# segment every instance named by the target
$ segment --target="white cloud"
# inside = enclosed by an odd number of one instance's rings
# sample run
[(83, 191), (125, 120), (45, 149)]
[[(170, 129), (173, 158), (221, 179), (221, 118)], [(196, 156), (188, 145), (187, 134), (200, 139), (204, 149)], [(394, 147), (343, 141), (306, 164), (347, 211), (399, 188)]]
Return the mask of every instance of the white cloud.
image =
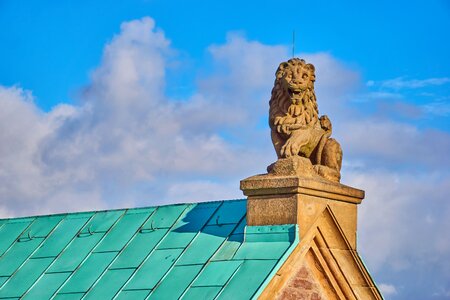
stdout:
[(442, 100), (438, 101), (436, 101), (423, 105), (422, 106), (423, 111), (426, 113), (444, 117), (450, 116), (450, 102), (449, 104), (450, 97), (447, 97), (446, 101)]
[[(283, 46), (272, 46), (264, 45), (256, 41), (249, 41), (244, 37), (237, 33), (230, 33), (227, 37), (227, 41), (225, 45), (213, 45), (208, 48), (215, 61), (220, 67), (228, 70), (225, 83), (219, 82), (219, 89), (223, 89), (224, 84), (247, 93), (259, 89), (265, 89), (273, 83), (275, 71), (281, 60), (287, 59), (287, 49)], [(207, 80), (211, 82), (218, 78), (217, 77), (211, 77)]]
[[(41, 142), (57, 127), (63, 117), (74, 114), (74, 110), (67, 109), (63, 106), (57, 108), (49, 114), (44, 114), (34, 105), (31, 93), (17, 87), (7, 88), (0, 86), (0, 101), (1, 105), (0, 114), (0, 158), (0, 196), (1, 200), (0, 209), (3, 216), (17, 215), (18, 212), (32, 213), (78, 209), (95, 208), (102, 207), (101, 202), (95, 190), (91, 191), (86, 191), (76, 188), (75, 184), (68, 186), (62, 185), (61, 189), (55, 189), (61, 182), (62, 178), (48, 173), (40, 158), (40, 152)], [(68, 189), (64, 197), (60, 197), (64, 189)], [(77, 201), (72, 200), (77, 197)]]
[(393, 79), (382, 81), (378, 83), (381, 87), (385, 88), (398, 89), (414, 89), (421, 88), (429, 86), (437, 86), (446, 84), (450, 82), (450, 78), (446, 77), (437, 78), (417, 79), (407, 79), (403, 77), (398, 77)]
[(171, 185), (168, 189), (166, 197), (168, 202), (172, 203), (181, 202), (198, 202), (199, 199), (222, 200), (237, 199), (241, 199), (243, 196), (236, 192), (239, 190), (239, 182), (232, 180), (228, 182), (226, 181), (214, 182), (210, 180), (200, 180), (196, 181), (182, 182)]
[(441, 299), (439, 298), (449, 299), (450, 297), (450, 289), (449, 291), (448, 287), (442, 287), (444, 288), (440, 288), (439, 291), (433, 293), (433, 299)]
[(306, 53), (300, 55), (308, 62), (313, 63), (316, 69), (316, 81), (315, 85), (316, 93), (319, 103), (319, 110), (321, 114), (327, 114), (331, 119), (334, 125), (340, 123), (335, 121), (334, 116), (347, 118), (347, 112), (344, 104), (349, 101), (349, 95), (353, 94), (359, 87), (361, 78), (359, 73), (335, 58), (330, 53), (322, 52), (311, 54)]
[(343, 183), (366, 190), (366, 197), (359, 209), (358, 228), (359, 251), (376, 279), (392, 282), (398, 287), (395, 299), (408, 299), (413, 296), (423, 299), (431, 298), (431, 290), (446, 284), (450, 275), (450, 240), (447, 230), (450, 226), (450, 202), (447, 201), (450, 188), (450, 161), (447, 154), (450, 147), (450, 134), (446, 131), (428, 128), (421, 128), (411, 123), (400, 122), (393, 118), (356, 114), (352, 119), (344, 121), (340, 128), (335, 133), (344, 148), (344, 160)]
[(203, 100), (201, 104), (203, 108), (211, 112), (205, 115), (216, 115), (215, 120), (208, 121), (214, 126), (214, 122), (220, 126), (233, 124), (241, 130), (246, 128), (250, 129), (258, 122), (260, 117), (266, 114), (275, 72), (280, 61), (287, 58), (287, 48), (283, 46), (274, 46), (264, 45), (255, 41), (249, 41), (244, 37), (236, 33), (229, 33), (225, 45), (213, 45), (208, 48), (214, 62), (212, 71), (207, 78), (200, 79), (197, 97)]
[[(275, 71), (280, 61), (288, 57), (287, 47), (264, 45), (235, 33), (228, 34), (226, 44), (210, 46), (208, 50), (214, 63), (209, 76), (199, 79), (197, 91), (188, 99), (174, 103), (165, 95), (166, 71), (169, 66), (177, 65), (175, 51), (162, 31), (156, 28), (153, 19), (147, 18), (123, 23), (120, 32), (105, 47), (101, 64), (91, 73), (91, 83), (82, 90), (79, 106), (61, 105), (46, 113), (38, 109), (32, 102), (32, 94), (17, 88), (3, 88), (15, 97), (1, 95), (2, 105), (18, 106), (14, 112), (3, 109), (3, 121), (9, 123), (11, 135), (2, 137), (3, 148), (10, 154), (3, 156), (3, 170), (5, 178), (15, 183), (1, 187), (2, 207), (10, 215), (57, 212), (63, 210), (92, 209), (131, 205), (156, 204), (171, 200), (178, 186), (190, 186), (189, 199), (206, 200), (217, 193), (205, 192), (202, 198), (199, 186), (212, 186), (211, 178), (216, 188), (224, 182), (236, 181), (256, 173), (262, 173), (275, 158), (267, 129), (260, 129), (261, 119), (265, 119)], [(325, 98), (329, 89), (347, 90), (344, 84), (346, 75), (352, 84), (356, 81), (357, 73), (347, 69), (328, 53), (309, 54), (306, 58), (315, 63), (320, 81), (317, 90)], [(243, 197), (236, 184), (233, 191), (220, 196)]]
[[(268, 102), (276, 68), (279, 62), (288, 57), (288, 47), (265, 45), (236, 34), (230, 34), (225, 44), (208, 47), (214, 65), (206, 78), (201, 76), (192, 97), (174, 102), (165, 95), (168, 67), (175, 65), (176, 53), (163, 33), (149, 17), (122, 24), (120, 33), (105, 47), (101, 64), (92, 72), (91, 83), (84, 89), (78, 106), (61, 105), (46, 113), (34, 106), (32, 94), (18, 87), (0, 87), (0, 200), (0, 215), (5, 216), (155, 204), (167, 202), (196, 201), (242, 197), (238, 187), (240, 179), (262, 172), (275, 157), (267, 127), (261, 128), (260, 122), (267, 119)], [(359, 239), (363, 257), (376, 276), (387, 276), (384, 270), (393, 274), (409, 271), (405, 286), (412, 289), (415, 277), (421, 268), (431, 265), (435, 273), (435, 281), (441, 284), (449, 277), (450, 242), (445, 229), (450, 227), (450, 206), (447, 197), (450, 186), (448, 177), (450, 140), (448, 132), (427, 129), (385, 118), (370, 117), (348, 105), (350, 97), (362, 84), (359, 73), (336, 59), (329, 52), (301, 55), (316, 65), (318, 102), (321, 113), (331, 114), (336, 136), (344, 148), (343, 182), (366, 190), (367, 197), (360, 208)], [(394, 289), (399, 296), (403, 291), (394, 280), (382, 280), (392, 283), (383, 287), (388, 293)], [(401, 83), (396, 86), (411, 87), (425, 83)], [(438, 81), (426, 81), (436, 85)]]
[(397, 294), (397, 291), (394, 285), (388, 284), (381, 284), (378, 286), (380, 290), (383, 295), (384, 296), (388, 296)]
[(422, 267), (433, 267), (438, 274), (450, 269), (450, 240), (446, 231), (450, 225), (450, 206), (447, 202), (447, 194), (450, 187), (449, 175), (444, 171), (438, 171), (422, 174), (418, 172), (404, 173), (384, 169), (378, 170), (372, 170), (365, 168), (361, 170), (347, 170), (347, 182), (366, 190), (366, 198), (360, 208), (359, 240), (363, 256), (371, 259), (367, 261), (371, 270), (380, 272), (389, 268), (394, 271), (417, 270)]
[(381, 91), (377, 91), (379, 92), (372, 92), (366, 93), (360, 96), (361, 97), (357, 101), (361, 102), (373, 100), (399, 100), (403, 99), (403, 95), (400, 93), (396, 93)]
[(340, 126), (336, 134), (340, 139), (346, 153), (355, 158), (362, 157), (367, 160), (371, 160), (376, 164), (382, 163), (386, 167), (398, 168), (400, 166), (409, 166), (413, 168), (425, 167), (450, 167), (450, 158), (447, 154), (450, 147), (450, 134), (444, 131), (433, 129), (420, 129), (416, 126), (412, 124), (399, 122), (394, 120), (371, 117), (355, 117), (354, 119), (348, 120)]
[[(10, 128), (1, 138), (2, 168), (3, 184), (0, 188), (1, 203), (0, 208), (6, 216), (113, 207), (128, 205), (151, 205), (173, 200), (180, 186), (186, 190), (182, 199), (200, 201), (209, 197), (243, 197), (237, 186), (239, 179), (263, 171), (273, 157), (266, 155), (271, 149), (270, 141), (266, 138), (265, 149), (251, 145), (255, 135), (250, 128), (255, 128), (263, 110), (253, 111), (255, 103), (266, 106), (268, 101), (260, 98), (269, 95), (274, 67), (285, 50), (282, 46), (266, 46), (232, 34), (226, 44), (211, 46), (210, 51), (215, 64), (214, 75), (201, 81), (195, 96), (180, 102), (172, 102), (165, 96), (166, 70), (173, 60), (175, 52), (162, 31), (156, 28), (153, 20), (149, 17), (122, 24), (120, 33), (106, 45), (100, 66), (92, 72), (91, 82), (81, 93), (80, 106), (60, 105), (48, 113), (39, 110), (32, 102), (31, 93), (17, 88), (2, 88), (0, 98), (2, 105), (2, 128)], [(229, 192), (219, 196), (218, 183), (212, 183), (210, 177), (221, 183), (236, 177), (236, 187)], [(226, 140), (219, 134), (219, 130), (229, 130), (233, 136), (241, 137)], [(205, 191), (199, 199), (201, 186), (215, 188), (214, 192)], [(249, 79), (249, 75), (259, 73), (261, 77)], [(247, 123), (250, 129), (241, 130)], [(255, 139), (255, 144), (264, 144)], [(238, 82), (239, 88), (233, 88)]]

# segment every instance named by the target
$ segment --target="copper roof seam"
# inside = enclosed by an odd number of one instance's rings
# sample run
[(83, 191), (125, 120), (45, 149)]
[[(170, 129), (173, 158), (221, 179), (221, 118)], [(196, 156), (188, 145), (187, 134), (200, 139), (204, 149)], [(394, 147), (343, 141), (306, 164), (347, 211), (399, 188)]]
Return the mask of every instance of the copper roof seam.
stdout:
[[(230, 223), (229, 225), (236, 224), (232, 231), (231, 232), (224, 240), (217, 249), (211, 256), (203, 266), (200, 270), (199, 272), (194, 278), (178, 299), (182, 299), (186, 293), (192, 286), (192, 285), (195, 281), (201, 274), (214, 256), (223, 246), (233, 232), (239, 225), (246, 216), (244, 213), (244, 216), (236, 223)], [(218, 210), (221, 205), (211, 214), (211, 218), (206, 222), (204, 227), (202, 229), (206, 227), (214, 215)], [(239, 267), (233, 272), (232, 276), (228, 279), (227, 283), (228, 283), (240, 267), (243, 264), (241, 263)], [(216, 297), (220, 294), (226, 285), (226, 283), (221, 289)], [(208, 225), (211, 226), (216, 226), (227, 225), (229, 224), (222, 223), (224, 224), (216, 225)]]
[[(172, 265), (166, 272), (159, 280), (156, 284), (155, 286), (147, 296), (146, 299), (158, 288), (161, 283), (167, 276), (190, 246), (193, 243), (200, 233), (212, 218), (222, 205), (223, 205), (224, 201), (221, 201), (221, 202), (211, 214), (211, 215), (207, 220), (200, 230), (196, 232), (195, 236), (193, 238), (188, 244), (177, 258)], [(183, 292), (180, 297), (180, 298), (183, 296), (190, 286), (189, 284), (188, 286)], [(177, 220), (173, 225), (171, 228), (180, 220), (178, 218)], [(179, 217), (183, 216), (184, 210), (183, 213)], [(203, 269), (203, 267), (200, 271), (200, 274)], [(191, 283), (196, 279), (194, 278), (192, 282)], [(198, 205), (198, 203), (195, 204)]]
[[(71, 273), (71, 274), (55, 292), (50, 299), (54, 299), (58, 293), (80, 268), (84, 263), (91, 255), (96, 247), (104, 240), (106, 236), (123, 216), (125, 214), (126, 210), (124, 210), (124, 211), (110, 227), (106, 232), (104, 232), (102, 237), (93, 247), (88, 254), (78, 265)], [(92, 220), (93, 220), (98, 212), (95, 212), (88, 221), (88, 222), (82, 227), (81, 232), (88, 223)], [(87, 293), (87, 291), (85, 291), (83, 297), (82, 295), (82, 299)], [(64, 252), (62, 250), (61, 254)]]
[[(81, 299), (84, 299), (89, 293), (97, 284), (107, 272), (117, 258), (131, 241), (134, 237), (139, 231), (139, 228), (152, 216), (156, 210), (156, 208), (154, 211), (150, 213), (148, 217), (143, 221), (136, 231), (125, 244), (116, 254), (114, 258), (112, 260), (94, 282), (86, 292)], [(125, 211), (118, 220), (114, 224), (102, 239), (102, 241), (106, 238), (107, 234), (111, 232), (115, 226), (119, 223), (129, 210), (130, 209), (126, 209)], [(96, 245), (90, 253), (90, 254), (94, 253), (95, 249), (100, 243), (100, 242), (96, 244)], [(117, 252), (115, 251), (106, 251), (109, 252)], [(122, 287), (118, 289), (121, 290)], [(98, 253), (102, 253), (100, 252), (95, 252)]]
[(252, 298), (253, 299), (257, 299), (261, 294), (270, 282), (277, 272), (285, 262), (296, 247), (299, 243), (298, 224), (295, 224), (295, 229), (294, 233), (295, 235), (294, 240), (291, 244), (286, 250), (282, 256), (275, 265), (272, 270), (268, 275), (254, 294)]
[(223, 292), (228, 285), (229, 283), (237, 273), (240, 269), (242, 266), (244, 262), (244, 259), (241, 264), (239, 266), (232, 274), (226, 282), (222, 287), (218, 294), (214, 297), (214, 300), (218, 299), (218, 298)]
[[(148, 259), (156, 250), (166, 237), (171, 231), (172, 229), (183, 216), (183, 215), (188, 208), (190, 206), (186, 206), (186, 207), (180, 214), (171, 226), (164, 235), (155, 245), (151, 251), (147, 254), (130, 277), (124, 284), (118, 292), (114, 297), (115, 299), (120, 293), (120, 292), (124, 290), (123, 288), (131, 281), (139, 270), (145, 263)], [(155, 289), (156, 285), (153, 289), (150, 289), (150, 293), (149, 294)], [(154, 212), (156, 213), (157, 208)], [(149, 296), (148, 294), (147, 297)]]
[[(65, 218), (62, 218), (53, 228), (42, 240), (39, 244), (34, 250), (23, 262), (9, 278), (8, 280), (12, 278), (29, 259), (33, 256), (47, 239), (58, 227)], [(25, 296), (36, 284), (42, 277), (48, 269), (51, 266), (48, 266), (41, 274), (37, 279), (24, 293), (21, 297)], [(29, 226), (21, 233), (22, 234), (36, 222), (37, 218), (34, 218), (33, 222), (31, 222)], [(53, 261), (58, 257), (57, 255)], [(11, 248), (13, 244), (12, 244), (10, 248)], [(19, 234), (19, 237), (20, 239), (20, 235)], [(6, 284), (6, 283), (7, 282), (3, 283)]]

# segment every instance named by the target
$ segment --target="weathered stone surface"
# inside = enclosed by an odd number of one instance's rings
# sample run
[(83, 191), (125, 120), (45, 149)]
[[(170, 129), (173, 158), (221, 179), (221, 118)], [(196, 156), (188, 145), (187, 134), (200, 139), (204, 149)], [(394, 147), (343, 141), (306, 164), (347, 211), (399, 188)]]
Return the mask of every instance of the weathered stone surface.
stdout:
[(297, 156), (290, 156), (292, 157), (278, 159), (276, 162), (267, 167), (267, 170), (269, 174), (277, 176), (299, 176), (311, 178), (315, 178), (320, 179), (320, 177), (314, 168), (311, 162), (308, 158)]
[(321, 197), (334, 200), (360, 204), (364, 196), (364, 191), (347, 186), (339, 183), (327, 181), (320, 177), (316, 176), (305, 177), (301, 176), (295, 176), (273, 175), (275, 174), (266, 174), (256, 175), (240, 181), (240, 187), (245, 196), (266, 195), (302, 194)]
[[(309, 177), (276, 175), (271, 173), (249, 177), (241, 181), (241, 189), (248, 198), (247, 203), (247, 224), (251, 226), (283, 224), (299, 224), (301, 238), (307, 233), (310, 227), (326, 207), (330, 208), (338, 220), (352, 248), (356, 249), (357, 206), (364, 197), (364, 191), (343, 185), (339, 183), (326, 180), (316, 174)], [(303, 162), (305, 158), (297, 158)], [(293, 169), (287, 169), (288, 173)]]
[[(293, 58), (286, 62), (281, 63), (276, 73), (276, 78), (270, 101), (269, 120), (273, 145), (279, 159), (299, 156), (309, 159), (312, 164), (320, 167), (312, 169), (318, 174), (327, 180), (340, 181), (340, 171), (342, 163), (342, 149), (338, 142), (330, 137), (332, 132), (332, 123), (326, 115), (319, 117), (318, 108), (314, 89), (315, 75), (315, 67), (311, 64), (307, 64), (304, 60)], [(306, 164), (293, 164), (299, 168), (298, 172), (307, 174), (311, 171)], [(270, 168), (270, 172), (278, 170), (275, 168)]]
[(296, 195), (280, 195), (277, 197), (250, 197), (247, 201), (247, 225), (270, 225), (293, 224), (297, 223), (297, 210), (298, 201)]

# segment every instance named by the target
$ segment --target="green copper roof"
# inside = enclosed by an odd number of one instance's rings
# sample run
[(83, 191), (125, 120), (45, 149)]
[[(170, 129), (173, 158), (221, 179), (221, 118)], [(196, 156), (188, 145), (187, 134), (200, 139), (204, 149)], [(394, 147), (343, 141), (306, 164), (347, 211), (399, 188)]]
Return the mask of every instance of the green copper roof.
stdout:
[(246, 227), (246, 200), (234, 200), (191, 204), (184, 204), (155, 207), (66, 214), (0, 220), (0, 299), (134, 299), (249, 299), (258, 295), (290, 252), (297, 242), (295, 225), (265, 226)]

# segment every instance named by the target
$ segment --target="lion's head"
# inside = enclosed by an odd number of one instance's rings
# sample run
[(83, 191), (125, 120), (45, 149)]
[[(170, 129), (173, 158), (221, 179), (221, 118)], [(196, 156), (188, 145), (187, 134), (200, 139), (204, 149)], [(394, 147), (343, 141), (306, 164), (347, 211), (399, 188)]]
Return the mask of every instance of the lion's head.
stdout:
[(280, 64), (276, 72), (276, 78), (270, 102), (269, 123), (272, 128), (285, 120), (290, 123), (293, 122), (296, 124), (303, 126), (307, 125), (312, 126), (316, 124), (318, 119), (318, 109), (314, 90), (315, 74), (315, 69), (312, 64), (308, 64), (302, 59), (294, 58)]

